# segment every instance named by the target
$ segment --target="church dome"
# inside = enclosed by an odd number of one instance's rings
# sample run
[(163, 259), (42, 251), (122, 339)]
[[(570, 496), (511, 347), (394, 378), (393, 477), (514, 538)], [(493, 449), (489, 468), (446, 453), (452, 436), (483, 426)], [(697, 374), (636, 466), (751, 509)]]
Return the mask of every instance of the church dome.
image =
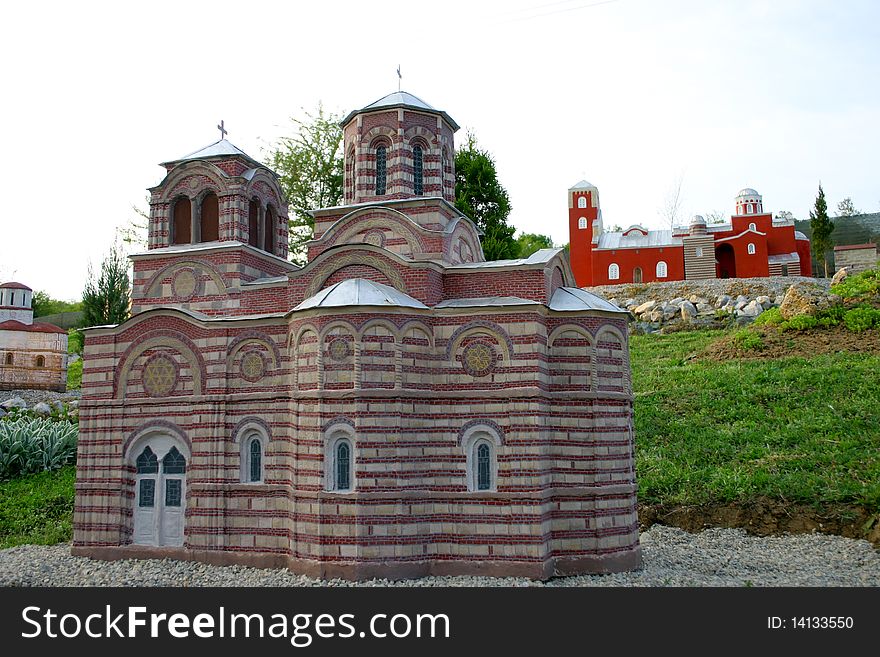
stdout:
[(340, 282), (323, 289), (316, 294), (306, 299), (294, 308), (295, 311), (316, 308), (351, 306), (394, 306), (427, 309), (423, 303), (392, 287), (372, 281), (360, 278), (354, 278)]
[(760, 196), (758, 192), (751, 188), (745, 188), (740, 190), (736, 197), (749, 197)]
[(403, 91), (399, 91), (388, 94), (360, 109), (352, 111), (342, 120), (341, 125), (346, 125), (358, 114), (396, 108), (408, 108), (439, 115), (445, 120), (455, 132), (459, 129), (458, 124), (444, 111), (438, 110), (426, 102), (411, 93)]
[(701, 215), (694, 215), (694, 216), (691, 221), (691, 226), (700, 225), (706, 225), (706, 221), (704, 217)]

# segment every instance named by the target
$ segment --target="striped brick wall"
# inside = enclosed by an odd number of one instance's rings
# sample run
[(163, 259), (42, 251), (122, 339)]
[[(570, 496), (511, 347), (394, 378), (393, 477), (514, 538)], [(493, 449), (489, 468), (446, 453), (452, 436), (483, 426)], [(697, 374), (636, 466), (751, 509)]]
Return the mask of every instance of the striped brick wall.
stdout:
[[(430, 311), (372, 313), (306, 311), (288, 319), (254, 320), (245, 327), (208, 323), (160, 313), (138, 318), (119, 328), (88, 331), (85, 352), (73, 551), (107, 558), (150, 552), (131, 544), (135, 495), (133, 457), (125, 450), (152, 430), (177, 437), (191, 452), (186, 481), (185, 545), (163, 553), (215, 562), (281, 565), (310, 574), (353, 577), (464, 572), (534, 576), (633, 567), (639, 558), (632, 446), (632, 406), (624, 321), (613, 315), (570, 316), (532, 309), (527, 312), (489, 311), (439, 315)], [(468, 491), (463, 437), (473, 425), (488, 426), (497, 436), (497, 484), (493, 491)], [(337, 426), (353, 433), (355, 489), (346, 493), (325, 491), (325, 444)], [(264, 484), (242, 484), (238, 428), (256, 417), (268, 430)], [(145, 364), (158, 353), (175, 360), (178, 376), (174, 389), (164, 396), (146, 397), (142, 377)], [(489, 372), (473, 375), (462, 357), (474, 342), (490, 346), (494, 358)], [(267, 365), (262, 377), (252, 382), (242, 378), (242, 357), (256, 350)]]

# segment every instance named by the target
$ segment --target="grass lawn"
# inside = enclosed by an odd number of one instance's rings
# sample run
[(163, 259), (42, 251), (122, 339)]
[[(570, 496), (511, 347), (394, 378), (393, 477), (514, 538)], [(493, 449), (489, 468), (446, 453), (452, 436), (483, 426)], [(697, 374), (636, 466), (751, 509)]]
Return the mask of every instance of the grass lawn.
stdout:
[(807, 358), (713, 362), (687, 359), (724, 332), (704, 331), (631, 337), (631, 345), (635, 402), (637, 471), (641, 504), (693, 504), (747, 501), (761, 495), (785, 502), (825, 504), (834, 501), (880, 508), (880, 356), (848, 353), (825, 354)]
[(53, 544), (70, 540), (72, 530), (75, 466), (69, 465), (55, 471), (29, 475), (0, 483), (0, 549), (22, 544)]

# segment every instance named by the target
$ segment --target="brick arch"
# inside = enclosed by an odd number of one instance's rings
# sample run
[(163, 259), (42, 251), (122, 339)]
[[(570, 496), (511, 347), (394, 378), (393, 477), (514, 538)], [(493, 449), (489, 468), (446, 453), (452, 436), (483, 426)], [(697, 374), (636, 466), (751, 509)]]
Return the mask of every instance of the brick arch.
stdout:
[(406, 332), (411, 329), (417, 329), (423, 332), (428, 340), (432, 349), (435, 345), (435, 341), (432, 328), (419, 319), (408, 319), (399, 326), (399, 333), (402, 339)]
[(446, 348), (446, 356), (447, 360), (451, 359), (456, 347), (464, 338), (473, 333), (482, 331), (487, 332), (494, 333), (498, 339), (499, 345), (502, 345), (502, 350), (506, 352), (506, 361), (511, 361), (514, 353), (514, 349), (512, 340), (504, 328), (493, 322), (479, 320), (460, 326), (448, 340)]
[(457, 435), (457, 441), (458, 445), (462, 445), (465, 438), (476, 431), (485, 431), (490, 434), (494, 433), (501, 445), (506, 445), (506, 438), (504, 430), (498, 423), (488, 419), (473, 419), (462, 426)]
[(373, 149), (380, 138), (387, 138), (389, 142), (387, 145), (392, 148), (397, 140), (397, 134), (396, 130), (388, 126), (378, 125), (373, 128), (363, 135), (361, 142), (368, 149)]
[(228, 294), (229, 289), (225, 281), (220, 273), (213, 265), (208, 262), (194, 259), (175, 261), (162, 268), (150, 278), (144, 289), (144, 299), (158, 296), (155, 292), (156, 286), (160, 285), (163, 279), (181, 269), (187, 267), (198, 269), (208, 275), (211, 279), (223, 293)]
[(274, 340), (267, 334), (260, 331), (252, 330), (244, 333), (236, 337), (229, 345), (227, 349), (227, 370), (229, 368), (236, 355), (239, 350), (248, 344), (253, 343), (258, 343), (263, 345), (271, 352), (274, 362), (276, 368), (280, 366), (281, 360), (281, 354)]
[(458, 239), (465, 239), (470, 248), (475, 260), (483, 260), (484, 256), (479, 236), (471, 222), (467, 219), (457, 218), (456, 224), (451, 233), (449, 243), (454, 249)]
[(272, 433), (270, 425), (264, 420), (256, 416), (249, 416), (240, 420), (235, 426), (229, 436), (229, 440), (234, 443), (239, 443), (243, 433), (249, 429), (257, 427), (265, 434), (267, 442), (272, 441)]
[(155, 433), (169, 433), (183, 443), (188, 451), (186, 455), (187, 461), (191, 460), (192, 452), (192, 443), (186, 432), (181, 429), (178, 425), (170, 421), (162, 419), (155, 419), (146, 421), (130, 432), (124, 441), (122, 447), (122, 451), (124, 462), (128, 465), (135, 465), (131, 462), (132, 452), (132, 447), (142, 438)]
[[(211, 189), (219, 196), (228, 195), (228, 177), (225, 172), (211, 163), (203, 161), (196, 161), (179, 165), (172, 170), (159, 185), (161, 192), (156, 201), (163, 202), (169, 202), (178, 196), (183, 195), (193, 199), (201, 195), (204, 190)], [(205, 180), (199, 181), (197, 186), (185, 185), (179, 186), (183, 181), (193, 176), (202, 176)]]
[[(341, 242), (351, 241), (357, 234), (373, 228), (384, 229), (392, 228), (395, 235), (406, 241), (411, 253), (425, 252), (425, 247), (420, 234), (418, 233), (412, 220), (402, 212), (386, 207), (369, 207), (356, 210), (340, 218), (325, 232), (321, 239), (325, 248)], [(378, 216), (361, 219), (363, 214), (374, 214)], [(397, 228), (395, 231), (391, 225)]]
[(362, 265), (376, 269), (386, 275), (391, 286), (406, 294), (407, 290), (403, 277), (391, 263), (386, 259), (373, 255), (366, 254), (362, 252), (356, 252), (332, 258), (321, 265), (312, 275), (312, 279), (304, 293), (304, 298), (309, 298), (325, 287), (325, 282), (335, 273), (344, 267), (352, 265)]
[(411, 146), (414, 141), (421, 140), (433, 154), (439, 154), (440, 150), (437, 141), (437, 135), (433, 132), (422, 126), (412, 126), (404, 132), (404, 140), (407, 145)]
[(137, 360), (142, 354), (150, 349), (161, 347), (175, 351), (188, 361), (191, 370), (193, 374), (193, 395), (203, 395), (206, 382), (206, 366), (197, 346), (190, 339), (180, 332), (164, 329), (158, 329), (145, 333), (132, 343), (119, 358), (114, 380), (114, 399), (124, 399), (129, 376), (133, 367)]
[[(248, 183), (243, 194), (248, 197), (256, 196), (264, 202), (272, 201), (280, 210), (283, 197), (277, 182), (269, 173), (263, 170), (257, 170), (253, 177)], [(268, 195), (260, 189), (261, 184), (266, 186), (271, 194)]]
[(575, 332), (582, 336), (589, 342), (591, 346), (595, 344), (595, 337), (583, 326), (579, 324), (562, 324), (553, 329), (549, 335), (547, 341), (547, 346), (552, 346), (553, 342), (558, 338), (560, 334), (570, 331)]

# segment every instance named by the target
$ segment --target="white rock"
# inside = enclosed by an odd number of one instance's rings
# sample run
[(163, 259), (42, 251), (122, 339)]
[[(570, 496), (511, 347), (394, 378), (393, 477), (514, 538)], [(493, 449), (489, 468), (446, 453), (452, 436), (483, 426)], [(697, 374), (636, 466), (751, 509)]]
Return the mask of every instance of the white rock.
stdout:
[(649, 300), (636, 307), (633, 312), (636, 314), (641, 314), (649, 311), (653, 309), (657, 304), (657, 302), (653, 300)]
[(52, 415), (52, 408), (46, 402), (40, 402), (35, 404), (32, 409), (34, 413), (41, 415)]
[(682, 319), (689, 320), (693, 318), (697, 313), (697, 309), (695, 305), (689, 301), (684, 301), (681, 306), (680, 310)]
[(14, 397), (0, 403), (0, 407), (7, 411), (13, 408), (27, 409), (27, 403), (20, 397)]

